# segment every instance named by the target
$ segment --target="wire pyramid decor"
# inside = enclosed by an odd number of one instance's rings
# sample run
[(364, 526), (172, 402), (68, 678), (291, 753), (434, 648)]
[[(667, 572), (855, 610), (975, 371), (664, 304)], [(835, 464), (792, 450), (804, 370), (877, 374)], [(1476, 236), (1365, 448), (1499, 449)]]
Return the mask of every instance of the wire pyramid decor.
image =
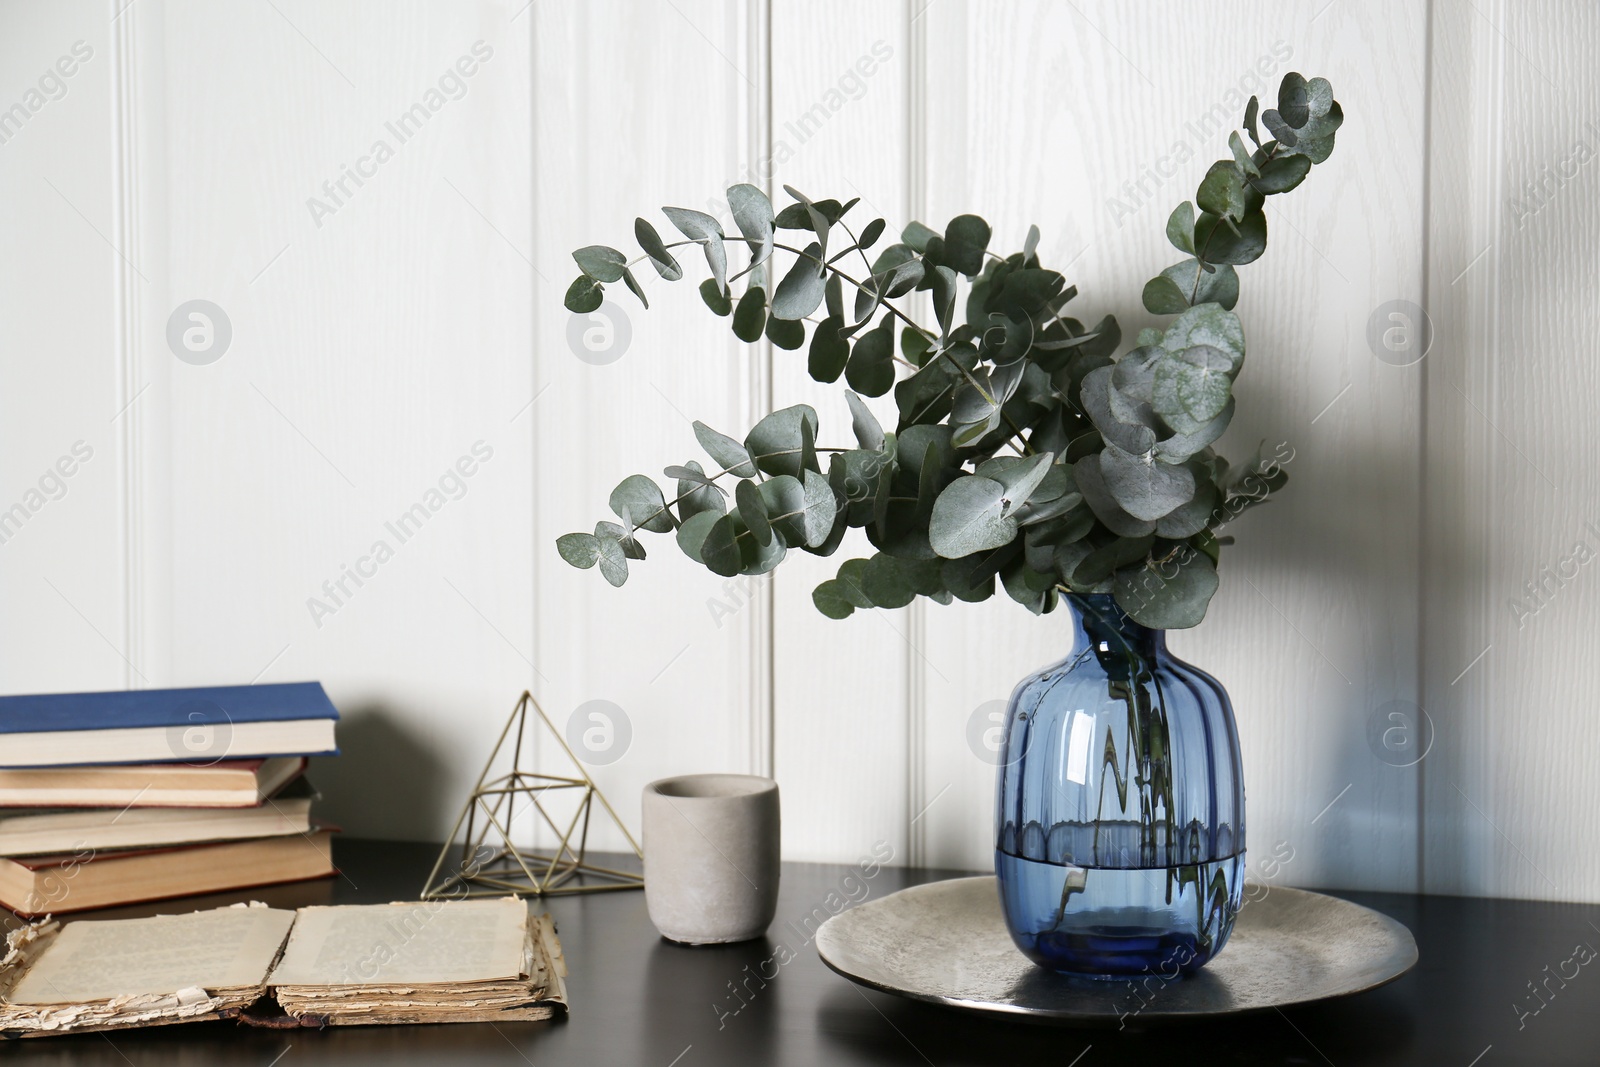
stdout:
[[(590, 820), (597, 800), (642, 861), (641, 848), (530, 691), (523, 692), (437, 860), (421, 894), (421, 899), (564, 895), (639, 888), (644, 884), (641, 873), (600, 866), (585, 859)], [(522, 770), (524, 739), (529, 730), (530, 708), (554, 737), (578, 774), (572, 777)], [(561, 841), (551, 854), (519, 849), (510, 838), (514, 815), (528, 811), (527, 804)], [(563, 827), (546, 807), (545, 794), (565, 790), (583, 790), (572, 817)], [(511, 771), (496, 777), (490, 776), (507, 743), (512, 738)], [(445, 871), (453, 852), (459, 857), (454, 870)]]

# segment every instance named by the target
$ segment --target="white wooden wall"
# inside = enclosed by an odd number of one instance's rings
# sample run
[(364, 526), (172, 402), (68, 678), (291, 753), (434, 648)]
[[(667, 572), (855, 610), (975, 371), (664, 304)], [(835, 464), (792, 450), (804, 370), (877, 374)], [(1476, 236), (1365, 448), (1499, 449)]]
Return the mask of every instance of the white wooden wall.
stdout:
[[(650, 312), (624, 296), (576, 349), (561, 300), (579, 244), (630, 244), (632, 218), (666, 203), (705, 208), (737, 180), (851, 197), (895, 223), (979, 211), (1008, 249), (1038, 222), (1045, 259), (1079, 285), (1081, 318), (1116, 312), (1129, 335), (1144, 323), (1139, 286), (1174, 257), (1161, 226), (1226, 142), (1195, 127), (1293, 70), (1330, 77), (1348, 116), (1333, 158), (1273, 211), (1267, 257), (1242, 271), (1252, 359), (1225, 452), (1282, 442), (1294, 450), (1289, 489), (1238, 524), (1209, 620), (1173, 644), (1230, 686), (1243, 736), (1254, 849), (1293, 848), (1279, 878), (1292, 883), (1600, 900), (1600, 857), (1576, 846), (1599, 794), (1594, 568), (1582, 563), (1533, 613), (1508, 606), (1582, 542), (1600, 556), (1600, 447), (1593, 425), (1599, 127), (1591, 113), (1600, 18), (1579, 2), (1324, 0), (1190, 4), (645, 0), (364, 3), (4, 0), (0, 5), (1, 108), (82, 40), (93, 55), (0, 149), (0, 192), (8, 206), (0, 273), (0, 509), (11, 507), (79, 440), (93, 453), (0, 549), (0, 690), (13, 691), (321, 678), (345, 714), (343, 756), (316, 769), (329, 815), (355, 833), (418, 839), (443, 835), (518, 692), (531, 687), (561, 726), (593, 700), (621, 707), (631, 742), (592, 772), (636, 827), (639, 787), (656, 776), (708, 769), (775, 773), (784, 789), (787, 857), (844, 860), (887, 840), (900, 861), (986, 867), (994, 774), (965, 741), (972, 713), (1064, 648), (1065, 617), (1035, 619), (1008, 602), (820, 617), (808, 591), (841, 560), (794, 559), (770, 579), (722, 584), (660, 541), (621, 592), (558, 561), (552, 539), (593, 525), (618, 479), (696, 456), (691, 418), (737, 435), (773, 405), (814, 403), (829, 440), (849, 433), (840, 396), (806, 378), (803, 355), (742, 347), (687, 287), (649, 280)], [(232, 347), (205, 367), (178, 361), (165, 341), (168, 316), (192, 298), (217, 303), (232, 321)], [(1435, 331), (1429, 355), (1410, 367), (1374, 357), (1368, 316), (1394, 299), (1427, 306)], [(492, 52), (404, 144), (386, 128), (475, 47)], [(403, 545), (386, 528), (475, 448), (491, 452)], [(1425, 707), (1433, 743), (1416, 763), (1369, 739)], [(394, 152), (330, 211), (307, 207), (382, 138)], [(394, 553), (336, 605), (324, 592), (382, 539)], [(1532, 211), (1521, 190), (1549, 167), (1564, 178)]]

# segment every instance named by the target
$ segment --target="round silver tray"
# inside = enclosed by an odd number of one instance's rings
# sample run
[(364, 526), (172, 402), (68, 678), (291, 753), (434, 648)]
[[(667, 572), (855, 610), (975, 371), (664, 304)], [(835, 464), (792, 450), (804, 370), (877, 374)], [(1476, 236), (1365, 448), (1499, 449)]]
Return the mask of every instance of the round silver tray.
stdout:
[(1066, 977), (1035, 966), (1014, 947), (1002, 916), (994, 877), (960, 878), (908, 888), (834, 916), (821, 927), (814, 942), (825, 964), (848, 979), (889, 993), (963, 1009), (1025, 1015), (1044, 1021), (1082, 1023), (1169, 1020), (1280, 1008), (1370, 990), (1402, 975), (1418, 961), (1416, 944), (1405, 926), (1375, 911), (1341, 899), (1299, 889), (1274, 886), (1242, 908), (1225, 949), (1194, 975), (1166, 978), (1158, 972), (1121, 981)]

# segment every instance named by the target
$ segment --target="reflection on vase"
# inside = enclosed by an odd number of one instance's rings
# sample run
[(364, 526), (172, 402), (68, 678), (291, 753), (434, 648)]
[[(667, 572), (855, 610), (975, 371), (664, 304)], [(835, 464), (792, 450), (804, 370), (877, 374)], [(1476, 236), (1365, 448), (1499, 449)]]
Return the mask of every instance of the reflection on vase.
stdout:
[(996, 870), (1005, 917), (1017, 947), (1042, 967), (1075, 974), (1108, 977), (1195, 970), (1223, 949), (1240, 905), (1244, 870), (1244, 797), (1237, 736), (1229, 700), (1220, 682), (1168, 653), (1164, 634), (1133, 623), (1108, 595), (1073, 595), (1066, 598), (1075, 618), (1073, 647), (1069, 657), (1024, 679), (1010, 698), (997, 804)]

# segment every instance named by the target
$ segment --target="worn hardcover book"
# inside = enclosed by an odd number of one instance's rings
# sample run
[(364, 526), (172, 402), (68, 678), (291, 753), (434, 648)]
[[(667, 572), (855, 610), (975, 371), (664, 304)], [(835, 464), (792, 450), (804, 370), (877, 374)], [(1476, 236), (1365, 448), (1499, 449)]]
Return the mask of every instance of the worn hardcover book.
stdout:
[(95, 850), (144, 848), (306, 833), (311, 829), (310, 808), (317, 794), (304, 777), (295, 780), (258, 807), (226, 808), (151, 808), (119, 807), (39, 809), (33, 808), (0, 808), (0, 857), (37, 855)]
[[(94, 807), (117, 808), (192, 807), (234, 808), (255, 807), (302, 774), (308, 762), (302, 757), (282, 757), (270, 759), (229, 760), (198, 767), (185, 764), (151, 764), (0, 769), (0, 806), (44, 808)], [(0, 749), (8, 742), (0, 734)]]
[(0, 767), (37, 767), (94, 764), (213, 762), (217, 760), (336, 754), (334, 731), (338, 713), (318, 682), (237, 686), (8, 696), (0, 697)]
[(0, 903), (22, 917), (33, 917), (330, 876), (335, 873), (328, 841), (333, 828), (317, 826), (312, 833), (162, 848), (102, 851), (86, 848), (62, 854), (0, 858)]
[(0, 1035), (16, 1037), (88, 1032), (231, 1018), (260, 1025), (307, 1026), (534, 1020), (566, 1015), (565, 964), (550, 916), (531, 916), (525, 901), (510, 897), (490, 900), (435, 901), (279, 910), (256, 903), (187, 914), (138, 919), (39, 923), (11, 932), (0, 968)]

